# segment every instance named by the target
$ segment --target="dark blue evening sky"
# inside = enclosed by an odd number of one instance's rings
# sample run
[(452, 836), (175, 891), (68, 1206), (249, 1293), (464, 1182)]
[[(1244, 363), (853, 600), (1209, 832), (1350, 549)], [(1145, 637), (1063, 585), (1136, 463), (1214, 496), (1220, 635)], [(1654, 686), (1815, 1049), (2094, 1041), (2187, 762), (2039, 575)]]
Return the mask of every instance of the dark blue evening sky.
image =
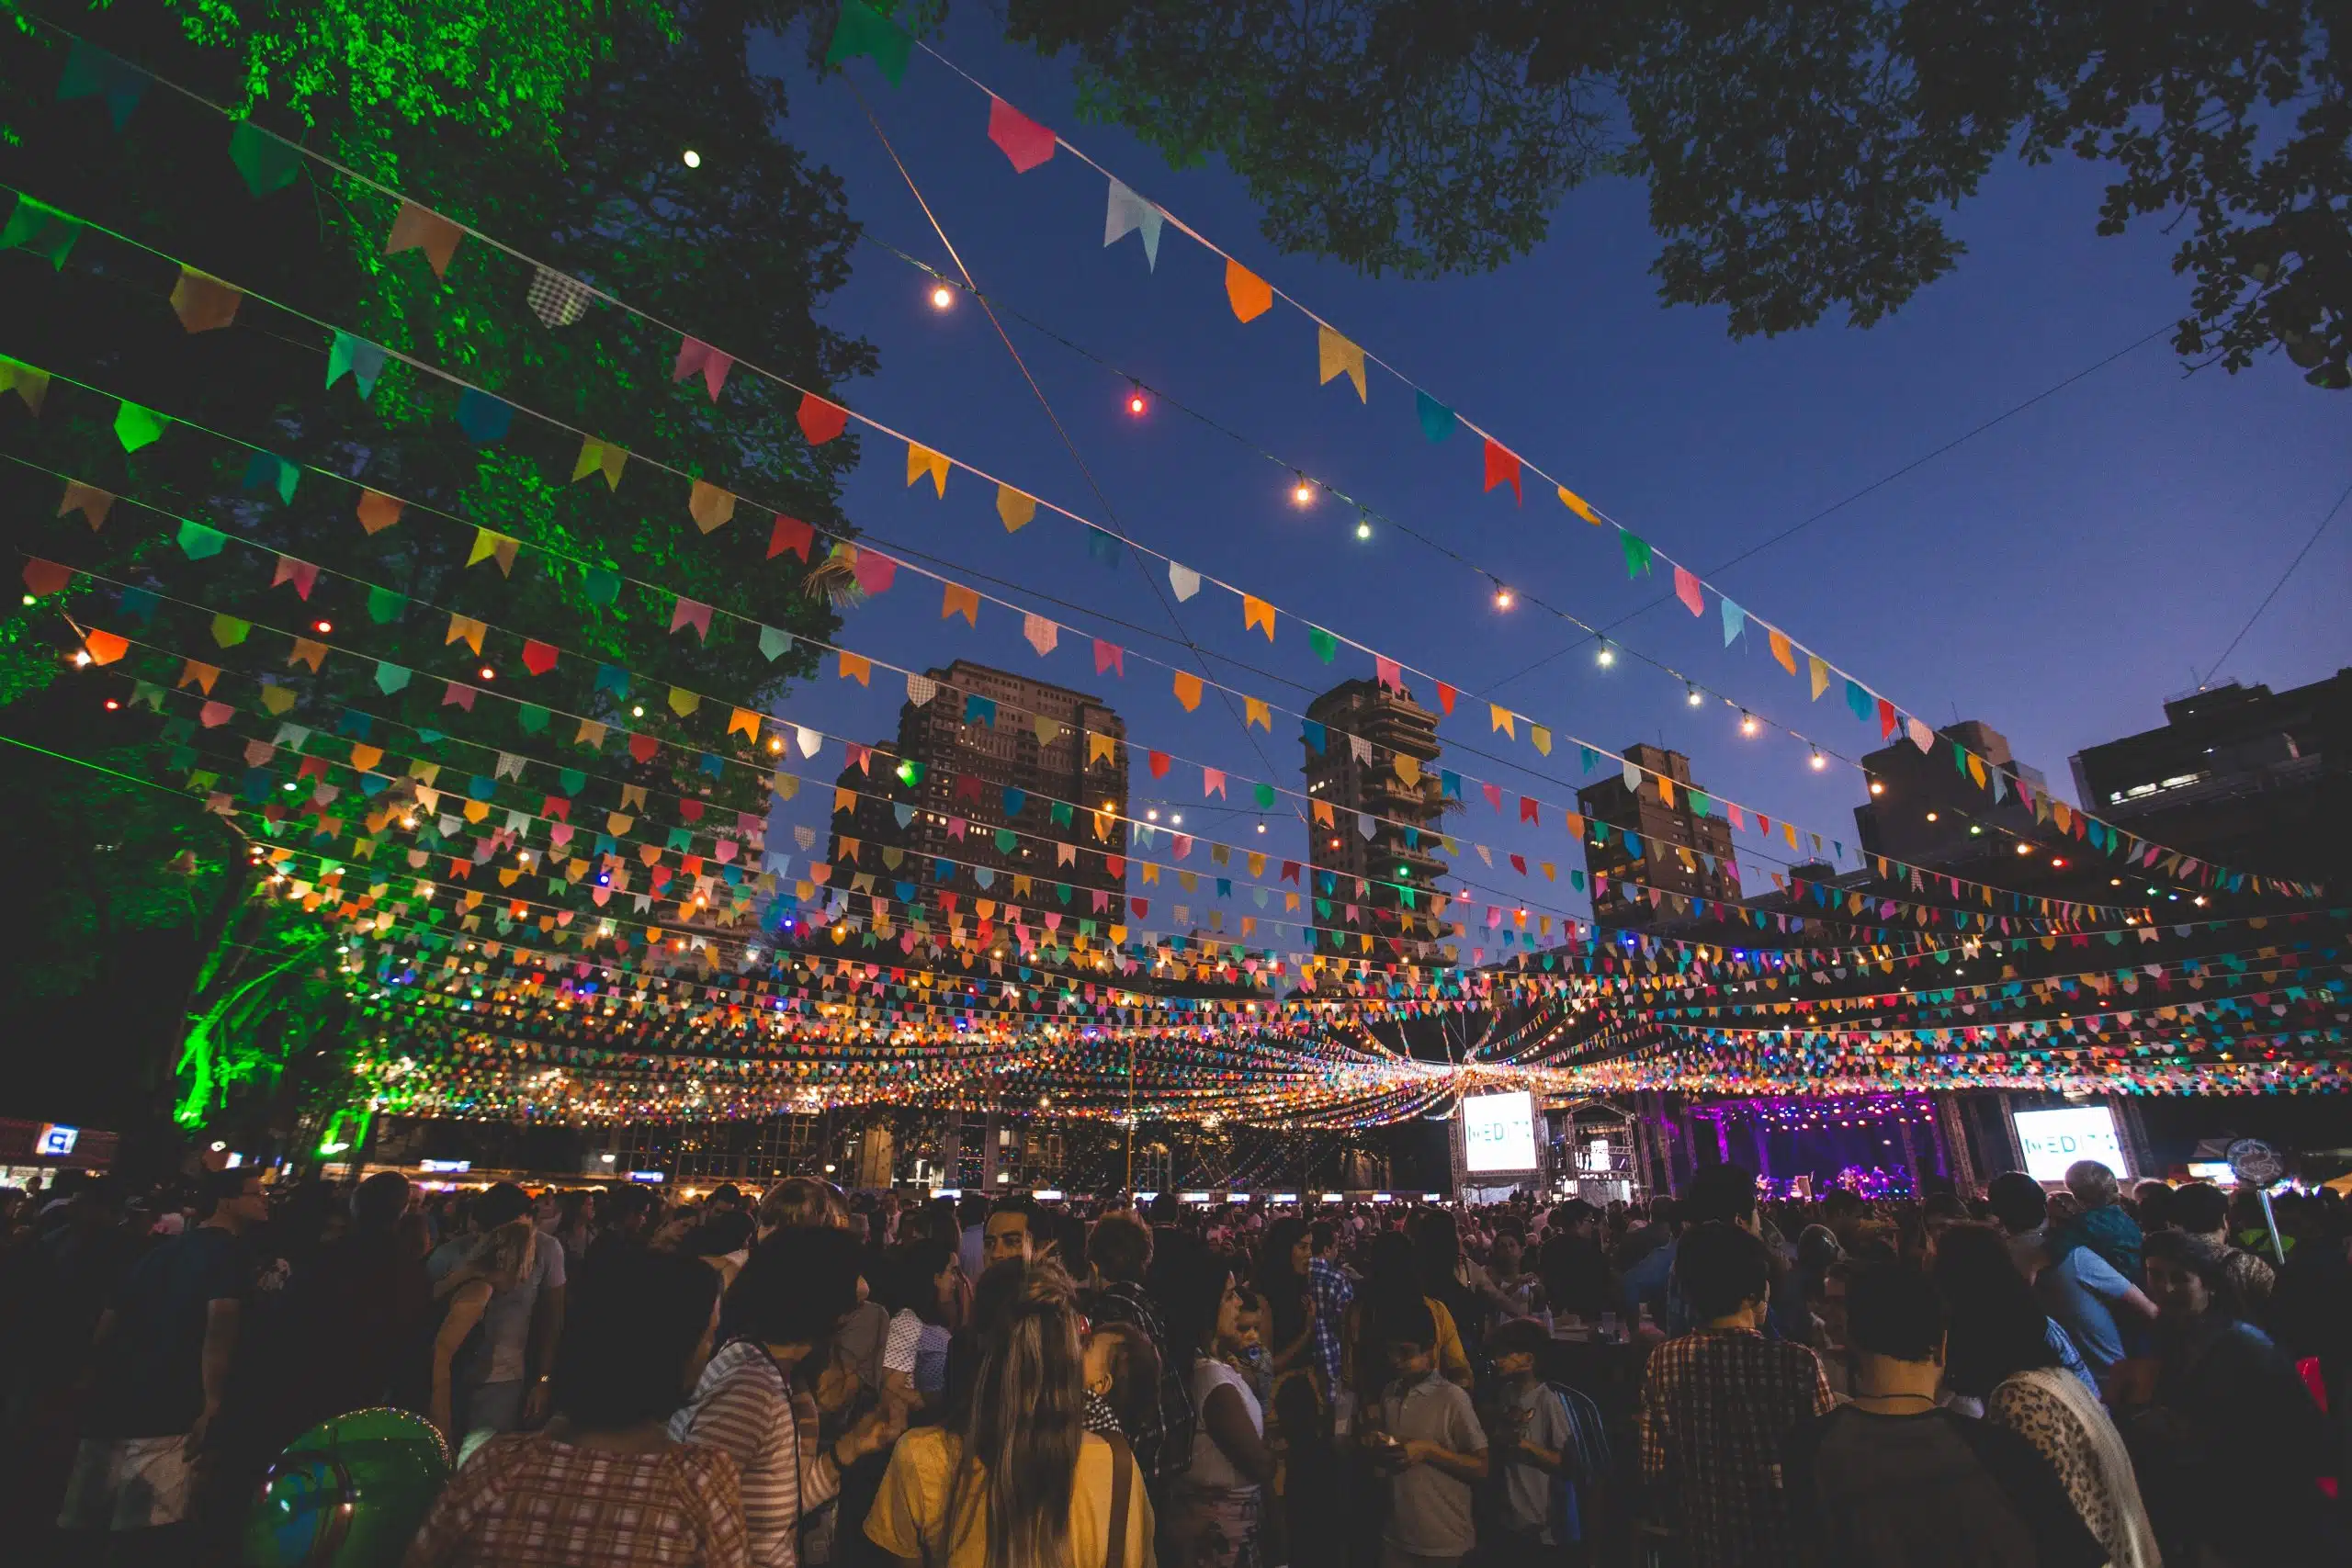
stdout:
[[(1009, 537), (983, 483), (956, 472), (944, 500), (902, 484), (903, 449), (869, 435), (849, 511), (874, 537), (1021, 585), (994, 591), (1064, 623), (1060, 649), (1041, 660), (1003, 609), (943, 624), (935, 585), (909, 577), (846, 618), (848, 647), (916, 668), (965, 656), (1102, 694), (1126, 717), (1133, 740), (1246, 778), (1297, 782), (1297, 721), (1278, 711), (1371, 664), (1345, 649), (1329, 670), (1311, 658), (1302, 616), (1462, 686), (1465, 703), (1441, 728), (1450, 765), (1552, 803), (1541, 833), (1494, 816), (1471, 788), (1459, 864), (1483, 888), (1581, 913), (1583, 897), (1513, 875), (1504, 852), (1578, 863), (1556, 814), (1582, 779), (1571, 734), (1608, 747), (1658, 740), (1691, 755), (1696, 778), (1722, 795), (1848, 840), (1862, 783), (1852, 768), (1809, 771), (1806, 747), (1783, 733), (1742, 739), (1734, 707), (1687, 705), (1681, 683), (1632, 659), (1600, 670), (1589, 647), (1504, 683), (1578, 634), (1534, 608), (1496, 611), (1487, 579), (1385, 527), (1362, 543), (1344, 507), (1291, 505), (1289, 472), (1163, 406), (1130, 418), (1125, 382), (1014, 321), (1006, 324), (1109, 502), (1099, 501), (977, 306), (933, 311), (925, 277), (869, 244), (828, 318), (879, 345), (881, 374), (843, 392), (856, 409), (1277, 604), (1284, 614), (1272, 648), (1214, 588), (1176, 611), (1219, 677), (1276, 705), (1273, 734), (1243, 730), (1214, 697), (1183, 713), (1164, 670), (1130, 658), (1125, 680), (1092, 675), (1090, 637), (1184, 663), (1150, 563), (1105, 570), (1050, 513)], [(1603, 181), (1571, 195), (1536, 254), (1494, 275), (1426, 282), (1374, 278), (1272, 249), (1243, 185), (1217, 165), (1175, 172), (1126, 135), (1076, 121), (1068, 71), (997, 39), (978, 12), (963, 13), (943, 46), (971, 72), (1664, 550), (1704, 570), (2169, 322), (2188, 296), (2153, 223), (2114, 240), (2094, 235), (2098, 167), (2003, 168), (1955, 220), (1971, 254), (1890, 321), (1734, 343), (1716, 310), (1661, 307), (1645, 268), (1657, 247), (1636, 186)], [(2071, 798), (2070, 752), (2161, 722), (2161, 701), (2195, 684), (2352, 475), (2351, 398), (2312, 390), (2283, 358), (2188, 377), (2159, 341), (1710, 581), (1930, 722), (1984, 718)], [(1219, 260), (1169, 227), (1153, 273), (1134, 236), (1103, 249), (1104, 178), (1066, 152), (1023, 175), (986, 139), (987, 98), (921, 52), (895, 92), (862, 60), (849, 70), (985, 291), (1587, 622), (1604, 624), (1666, 594), (1665, 576), (1628, 583), (1614, 532), (1584, 525), (1535, 483), (1521, 506), (1482, 490), (1476, 439), (1424, 440), (1408, 388), (1374, 369), (1368, 406), (1341, 380), (1318, 388), (1315, 328), (1283, 305), (1245, 326), (1227, 308)], [(1878, 735), (1773, 663), (1758, 633), (1725, 649), (1713, 599), (1698, 621), (1669, 601), (1622, 627), (1623, 642), (1697, 676), (1763, 718), (1858, 757)], [(809, 81), (795, 40), (773, 52), (794, 94), (788, 136), (841, 175), (869, 235), (953, 269), (842, 80)], [(2352, 526), (2340, 518), (2220, 673), (2283, 688), (2352, 664)], [(1136, 809), (1159, 799), (1220, 839), (1297, 856), (1303, 829), (1287, 800), (1260, 838), (1252, 811), (1201, 813), (1199, 770), (1179, 763), (1160, 785), (1135, 768)], [(831, 733), (876, 740), (893, 734), (902, 685), (878, 671), (871, 692), (835, 679), (831, 663), (786, 709)], [(1560, 739), (1549, 760), (1487, 730), (1485, 694), (1548, 724)], [(822, 831), (826, 802), (812, 790), (789, 815)]]

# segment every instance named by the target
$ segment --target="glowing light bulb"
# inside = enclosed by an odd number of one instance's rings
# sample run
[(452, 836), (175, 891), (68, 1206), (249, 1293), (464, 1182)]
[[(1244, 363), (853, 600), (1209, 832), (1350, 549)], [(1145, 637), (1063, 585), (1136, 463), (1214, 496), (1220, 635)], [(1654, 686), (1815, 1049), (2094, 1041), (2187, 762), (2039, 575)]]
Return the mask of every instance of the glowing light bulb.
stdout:
[(1811, 766), (1815, 771), (1820, 771), (1826, 769), (1827, 762), (1826, 757), (1817, 749), (1814, 749), (1811, 755)]
[(486, 682), (493, 680), (495, 676), (494, 669), (488, 665), (483, 665), (479, 671), (479, 678)]
[(1500, 610), (1509, 610), (1514, 604), (1514, 596), (1508, 587), (1498, 584), (1493, 596), (1495, 606)]
[(1148, 406), (1147, 400), (1138, 387), (1132, 391), (1127, 401), (1127, 409), (1131, 415), (1141, 416), (1147, 412)]
[(1616, 658), (1613, 649), (1604, 642), (1600, 649), (1597, 655), (1597, 661), (1599, 665), (1605, 668), (1613, 665)]
[(931, 302), (934, 310), (943, 311), (950, 309), (954, 301), (954, 292), (943, 283), (933, 288), (930, 297)]
[(1694, 685), (1688, 689), (1687, 695), (1687, 701), (1690, 705), (1700, 705), (1702, 701), (1702, 694)]
[(331, 622), (322, 618), (314, 623), (314, 630), (321, 635), (332, 634), (334, 627)]
[(701, 157), (697, 151), (686, 148), (682, 154), (682, 161), (688, 169), (699, 168), (701, 163)]
[(1301, 507), (1308, 506), (1313, 499), (1313, 488), (1302, 474), (1298, 479), (1292, 492), (1292, 499), (1295, 504)]
[(1367, 540), (1371, 538), (1373, 534), (1373, 528), (1368, 520), (1360, 519), (1355, 530), (1355, 536), (1360, 540)]

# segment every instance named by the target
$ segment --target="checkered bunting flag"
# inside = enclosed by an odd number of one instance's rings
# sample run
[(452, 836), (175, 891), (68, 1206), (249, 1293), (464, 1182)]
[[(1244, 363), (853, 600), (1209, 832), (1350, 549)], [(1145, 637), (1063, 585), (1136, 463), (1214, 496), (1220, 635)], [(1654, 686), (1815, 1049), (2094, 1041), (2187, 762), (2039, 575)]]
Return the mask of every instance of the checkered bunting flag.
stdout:
[(527, 301), (534, 313), (549, 327), (569, 326), (581, 319), (594, 296), (592, 290), (579, 281), (544, 266), (537, 266), (527, 292)]

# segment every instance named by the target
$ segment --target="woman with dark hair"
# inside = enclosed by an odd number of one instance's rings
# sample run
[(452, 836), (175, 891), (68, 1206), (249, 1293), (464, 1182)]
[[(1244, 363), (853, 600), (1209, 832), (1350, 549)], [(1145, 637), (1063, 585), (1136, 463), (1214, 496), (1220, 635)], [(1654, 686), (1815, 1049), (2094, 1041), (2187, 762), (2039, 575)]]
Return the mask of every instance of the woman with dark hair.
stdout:
[(1933, 1279), (1950, 1314), (1944, 1379), (1956, 1408), (1980, 1407), (1984, 1420), (2024, 1438), (2051, 1464), (2085, 1526), (2107, 1551), (2111, 1568), (2157, 1568), (2157, 1548), (2130, 1456), (2078, 1357), (2068, 1366), (2058, 1347), (2072, 1348), (2062, 1327), (2047, 1317), (2013, 1260), (2007, 1238), (1994, 1226), (1963, 1222), (1945, 1228), (1935, 1248)]
[(1384, 1313), (1394, 1315), (1417, 1302), (1426, 1303), (1434, 1323), (1436, 1363), (1443, 1377), (1467, 1390), (1475, 1378), (1454, 1319), (1445, 1303), (1426, 1294), (1422, 1287), (1414, 1243), (1400, 1232), (1384, 1231), (1374, 1237), (1369, 1249), (1367, 1278), (1348, 1310), (1342, 1342), (1345, 1383), (1366, 1404), (1378, 1399), (1391, 1377), (1386, 1339), (1380, 1326)]
[(1479, 1359), (1487, 1312), (1477, 1287), (1486, 1285), (1485, 1275), (1464, 1255), (1457, 1219), (1449, 1209), (1430, 1209), (1420, 1213), (1411, 1232), (1417, 1271), (1423, 1295), (1442, 1304), (1453, 1321), (1467, 1364), (1474, 1365)]
[(750, 1568), (736, 1462), (716, 1448), (674, 1442), (665, 1426), (707, 1359), (717, 1318), (718, 1280), (710, 1269), (693, 1259), (654, 1255), (619, 1258), (597, 1272), (570, 1313), (553, 1378), (554, 1419), (539, 1433), (494, 1437), (460, 1470), (438, 1498), (404, 1558), (404, 1568)]
[(2245, 1321), (2225, 1251), (2179, 1230), (2146, 1236), (2143, 1257), (2148, 1293), (2159, 1308), (2156, 1362), (2124, 1363), (2114, 1391), (2123, 1430), (2154, 1502), (2157, 1536), (2169, 1562), (2287, 1568), (2344, 1562), (2346, 1541), (2318, 1487), (2339, 1445), (2290, 1359), (2261, 1330)]
[(1010, 1302), (989, 1331), (967, 1414), (959, 1428), (917, 1427), (899, 1439), (865, 1525), (866, 1540), (895, 1562), (933, 1568), (1147, 1568), (1154, 1525), (1139, 1472), (1123, 1439), (1100, 1438), (1083, 1428), (1084, 1389), (1078, 1315), (1059, 1293)]
[(912, 1406), (944, 1397), (951, 1337), (950, 1318), (957, 1298), (956, 1283), (960, 1273), (954, 1247), (944, 1241), (923, 1239), (905, 1242), (885, 1254), (872, 1283), (873, 1299), (891, 1314), (883, 1356), (886, 1391), (902, 1405)]
[(1251, 1280), (1269, 1304), (1272, 1339), (1267, 1348), (1275, 1379), (1306, 1366), (1313, 1337), (1313, 1304), (1307, 1291), (1306, 1272), (1312, 1255), (1307, 1222), (1293, 1215), (1276, 1221), (1268, 1228), (1257, 1257)]
[(1176, 1294), (1170, 1310), (1170, 1337), (1188, 1359), (1188, 1386), (1201, 1417), (1194, 1429), (1189, 1464), (1171, 1487), (1166, 1532), (1171, 1568), (1256, 1568), (1261, 1486), (1272, 1480), (1277, 1463), (1265, 1441), (1263, 1405), (1244, 1377), (1223, 1359), (1238, 1345), (1241, 1301), (1230, 1263), (1222, 1254), (1205, 1253), (1189, 1260), (1185, 1271), (1170, 1281)]
[(888, 1446), (903, 1418), (877, 1411), (829, 1445), (820, 1446), (813, 1403), (795, 1402), (792, 1373), (827, 1343), (856, 1304), (860, 1248), (849, 1231), (830, 1229), (781, 1229), (755, 1248), (728, 1293), (723, 1317), (728, 1338), (700, 1377), (692, 1402), (670, 1425), (674, 1438), (719, 1448), (737, 1462), (752, 1563), (759, 1568), (793, 1568), (802, 1519), (841, 1494), (842, 1474), (862, 1457)]

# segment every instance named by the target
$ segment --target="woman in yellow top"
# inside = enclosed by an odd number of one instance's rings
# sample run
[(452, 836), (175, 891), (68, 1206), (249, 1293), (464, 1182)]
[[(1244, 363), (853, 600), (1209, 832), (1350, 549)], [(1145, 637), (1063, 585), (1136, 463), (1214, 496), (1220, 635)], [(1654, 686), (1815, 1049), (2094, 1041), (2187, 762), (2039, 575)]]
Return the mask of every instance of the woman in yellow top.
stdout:
[(868, 1540), (895, 1561), (915, 1568), (1154, 1568), (1152, 1516), (1137, 1465), (1123, 1440), (1114, 1443), (1083, 1430), (1083, 1366), (1075, 1312), (1063, 1300), (1014, 1303), (989, 1336), (961, 1431), (934, 1427), (909, 1431), (898, 1443), (865, 1526)]
[(1437, 1369), (1446, 1380), (1468, 1390), (1474, 1382), (1474, 1373), (1454, 1319), (1443, 1302), (1423, 1295), (1412, 1241), (1401, 1232), (1388, 1231), (1376, 1235), (1370, 1249), (1367, 1278), (1348, 1309), (1342, 1339), (1343, 1382), (1366, 1406), (1377, 1401), (1392, 1377), (1378, 1314), (1382, 1302), (1422, 1302), (1428, 1306), (1436, 1329), (1435, 1359)]

